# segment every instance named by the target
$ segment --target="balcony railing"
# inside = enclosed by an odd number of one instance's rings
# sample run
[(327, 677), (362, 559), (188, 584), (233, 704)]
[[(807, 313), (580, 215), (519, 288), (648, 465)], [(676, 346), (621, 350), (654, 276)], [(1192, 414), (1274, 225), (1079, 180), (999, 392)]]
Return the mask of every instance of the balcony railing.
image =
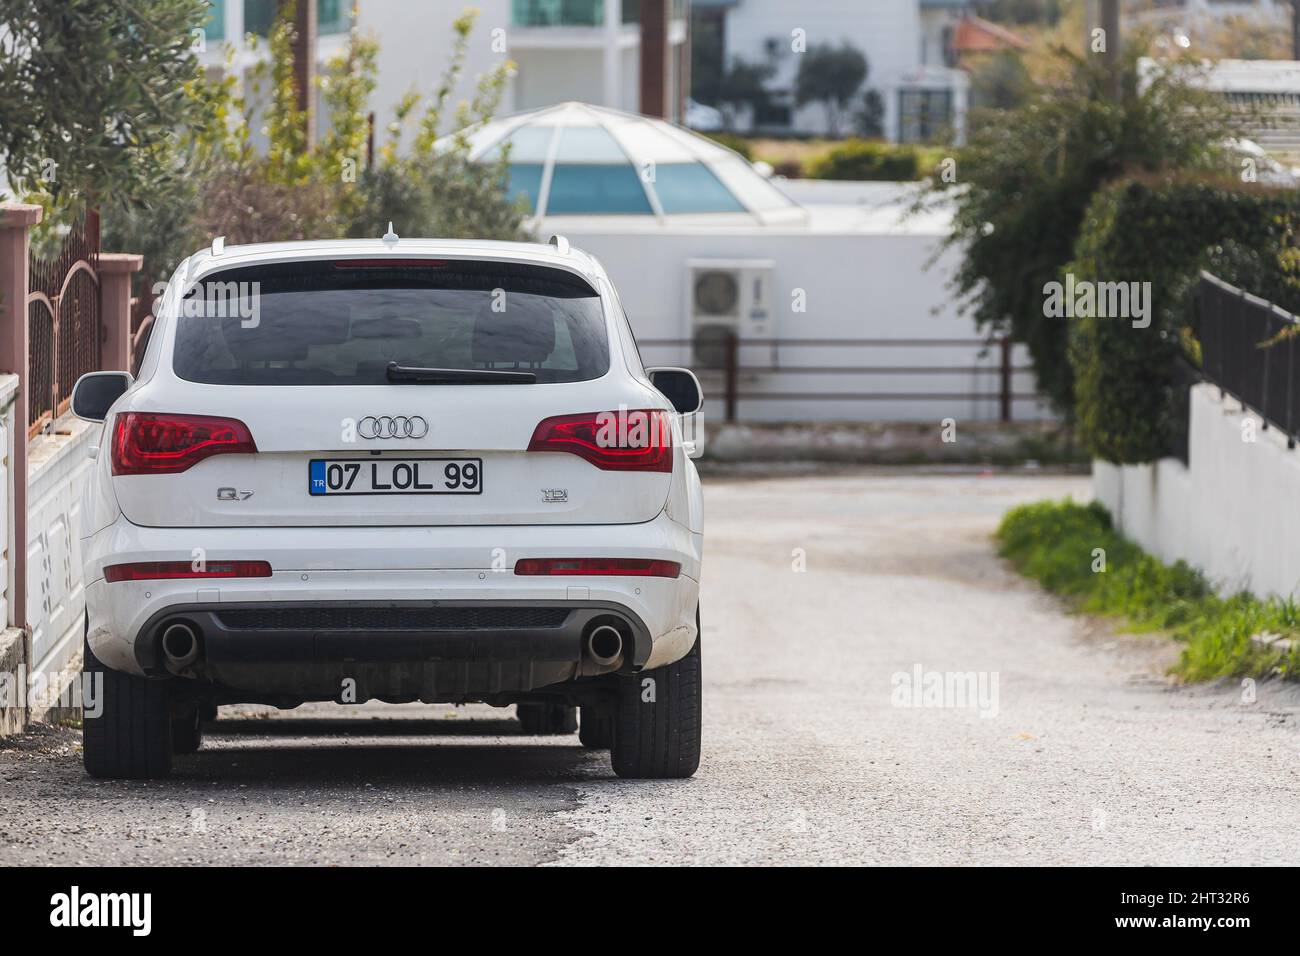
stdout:
[[(559, 26), (602, 26), (605, 21), (605, 0), (512, 0), (512, 21), (515, 26), (536, 27)], [(623, 25), (639, 25), (641, 0), (622, 0), (620, 20)], [(687, 0), (670, 0), (670, 15), (672, 19), (684, 19), (687, 15)]]
[(535, 27), (558, 26), (599, 26), (604, 24), (605, 15), (604, 0), (512, 0), (512, 18), (515, 26)]

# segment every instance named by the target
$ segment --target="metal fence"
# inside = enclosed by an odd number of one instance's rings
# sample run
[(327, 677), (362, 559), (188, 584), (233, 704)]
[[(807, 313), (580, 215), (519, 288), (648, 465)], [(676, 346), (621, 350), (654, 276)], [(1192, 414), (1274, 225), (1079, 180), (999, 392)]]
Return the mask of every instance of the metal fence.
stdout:
[(134, 375), (138, 373), (139, 365), (149, 341), (155, 319), (154, 311), (156, 304), (153, 289), (153, 276), (149, 270), (145, 268), (137, 278), (137, 294), (130, 299), (130, 310), (131, 358), (129, 371)]
[(1226, 283), (1211, 274), (1202, 271), (1196, 297), (1197, 332), (1202, 348), (1202, 376), (1262, 417), (1265, 428), (1275, 427), (1287, 437), (1289, 449), (1295, 447), (1300, 427), (1300, 346), (1296, 341), (1300, 334), (1296, 317), (1277, 306)]
[(67, 408), (72, 388), (81, 374), (100, 368), (101, 327), (98, 264), (100, 231), (98, 215), (92, 210), (70, 228), (57, 255), (52, 260), (30, 255), (27, 303), (29, 330), (28, 380), (29, 408), (28, 435), (44, 432)]
[[(708, 398), (723, 402), (726, 422), (736, 422), (740, 402), (821, 401), (996, 402), (1000, 421), (1012, 421), (1015, 402), (1040, 402), (1044, 396), (1035, 392), (1016, 392), (1013, 387), (1016, 374), (1033, 372), (1032, 367), (1013, 365), (1013, 344), (1009, 336), (996, 339), (781, 339), (743, 338), (729, 333), (702, 349), (700, 342), (687, 339), (649, 339), (637, 341), (652, 366), (663, 349), (669, 349), (698, 373)], [(938, 381), (964, 376), (995, 379), (988, 391), (929, 390), (900, 392), (870, 388), (839, 389), (832, 387), (805, 392), (769, 387), (782, 376), (860, 376), (877, 381), (900, 375), (917, 376)], [(830, 350), (855, 357), (875, 350), (887, 354), (894, 349), (954, 348), (991, 349), (998, 355), (996, 365), (932, 364), (919, 365), (882, 362), (863, 364), (857, 361), (829, 365), (800, 363), (798, 357), (812, 350)]]

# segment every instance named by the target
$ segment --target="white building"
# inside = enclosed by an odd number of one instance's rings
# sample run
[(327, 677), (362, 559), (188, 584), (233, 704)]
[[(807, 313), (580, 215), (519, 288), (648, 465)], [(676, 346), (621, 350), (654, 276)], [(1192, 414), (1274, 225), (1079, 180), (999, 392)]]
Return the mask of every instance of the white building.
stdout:
[(909, 142), (953, 139), (961, 141), (969, 97), (969, 82), (965, 72), (956, 68), (950, 40), (957, 24), (971, 6), (969, 0), (806, 0), (797, 4), (786, 0), (693, 0), (697, 16), (713, 16), (720, 22), (726, 63), (738, 58), (750, 63), (770, 63), (776, 70), (768, 85), (774, 103), (766, 115), (745, 117), (754, 129), (815, 134), (828, 133), (828, 111), (819, 104), (796, 105), (794, 91), (801, 49), (846, 43), (864, 53), (870, 71), (863, 89), (876, 88), (883, 98), (885, 134), (889, 140)]
[[(1288, 60), (1242, 60), (1225, 58), (1196, 69), (1189, 77), (1193, 83), (1222, 97), (1235, 112), (1246, 136), (1275, 157), (1291, 163), (1300, 162), (1300, 62)], [(1141, 64), (1142, 74), (1149, 75), (1156, 69), (1157, 61), (1144, 58)]]
[[(380, 128), (389, 122), (399, 101), (413, 89), (428, 97), (439, 83), (453, 47), (452, 21), (472, 6), (480, 11), (467, 53), (464, 73), (451, 101), (471, 98), (476, 79), (508, 59), (518, 67), (505, 91), (501, 108), (505, 112), (539, 107), (576, 99), (631, 111), (639, 111), (640, 43), (639, 0), (356, 0), (358, 29), (379, 41), (377, 87), (370, 101)], [(276, 0), (210, 0), (212, 12), (202, 59), (211, 69), (224, 66), (226, 43), (238, 48), (234, 67), (242, 73), (265, 55), (265, 43), (259, 55), (243, 52), (241, 38), (249, 32), (266, 37), (277, 8)], [(686, 0), (673, 0), (668, 27), (667, 101), (678, 119), (688, 64)], [(353, 0), (314, 0), (318, 5), (318, 61), (321, 66), (345, 47)]]
[[(970, 319), (960, 314), (948, 286), (958, 262), (958, 251), (938, 249), (951, 230), (951, 211), (945, 207), (907, 215), (917, 184), (867, 183), (803, 183), (766, 180), (738, 155), (699, 135), (657, 120), (575, 103), (496, 119), (471, 133), (474, 156), (490, 158), (509, 142), (511, 188), (529, 201), (539, 237), (561, 234), (602, 261), (614, 281), (648, 363), (688, 364), (704, 373), (706, 389), (720, 391), (721, 332), (736, 332), (741, 342), (740, 419), (773, 421), (997, 419), (999, 412), (999, 353), (983, 348)], [(1015, 418), (1041, 417), (1033, 401), (1016, 401)], [(1014, 392), (1033, 393), (1032, 374), (1016, 373)], [(809, 368), (857, 368), (858, 372), (799, 373)], [(1024, 367), (1028, 361), (1017, 348), (1013, 364)], [(706, 413), (715, 420), (721, 410), (713, 404)]]
[(1140, 26), (1152, 26), (1168, 30), (1179, 30), (1192, 39), (1202, 30), (1216, 21), (1229, 17), (1245, 17), (1276, 25), (1281, 29), (1289, 25), (1291, 14), (1291, 0), (1125, 0), (1123, 13), (1128, 24)]

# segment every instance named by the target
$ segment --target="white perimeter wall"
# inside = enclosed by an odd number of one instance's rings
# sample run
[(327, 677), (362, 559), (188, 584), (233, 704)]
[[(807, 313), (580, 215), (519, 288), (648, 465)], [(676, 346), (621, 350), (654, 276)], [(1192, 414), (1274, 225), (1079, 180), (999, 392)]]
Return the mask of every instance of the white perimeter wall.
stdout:
[(16, 584), (12, 577), (14, 569), (8, 557), (14, 552), (12, 503), (12, 481), (10, 465), (16, 433), (14, 425), (14, 402), (19, 381), (18, 376), (11, 374), (1, 374), (0, 379), (0, 547), (4, 548), (0, 555), (0, 632), (12, 624), (11, 617), (10, 595)]
[[(1244, 588), (1260, 596), (1294, 594), (1300, 586), (1300, 460), (1300, 450), (1287, 450), (1285, 440), (1274, 431), (1263, 431), (1261, 420), (1232, 399), (1220, 399), (1217, 387), (1203, 384), (1192, 389), (1189, 466), (1171, 458), (1147, 465), (1119, 467), (1102, 461), (1093, 464), (1096, 498), (1106, 506), (1123, 533), (1168, 564), (1181, 559), (1202, 570), (1224, 594)], [(1242, 440), (1252, 427), (1256, 441)]]
[[(690, 338), (687, 261), (694, 259), (772, 259), (777, 338), (981, 339), (972, 319), (959, 315), (948, 285), (960, 256), (952, 249), (927, 270), (940, 238), (929, 235), (782, 231), (777, 228), (737, 230), (662, 231), (651, 234), (606, 231), (590, 220), (548, 223), (540, 233), (559, 232), (600, 260), (614, 282), (638, 340)], [(743, 421), (893, 421), (990, 420), (998, 418), (999, 376), (990, 373), (835, 375), (761, 374), (741, 380), (741, 392), (935, 392), (980, 394), (979, 400), (887, 400), (741, 401), (738, 418)], [(1000, 366), (1000, 354), (975, 346), (782, 348), (781, 363), (790, 366)], [(647, 365), (691, 365), (689, 351), (642, 347)], [(759, 365), (770, 361), (770, 349), (753, 345), (741, 350), (741, 365)], [(1047, 410), (1017, 402), (1013, 413), (1022, 420), (1048, 417)], [(1025, 372), (1015, 377), (1015, 391), (1030, 394), (1036, 389), (1033, 375)], [(793, 290), (806, 292), (806, 313), (792, 312)], [(707, 390), (720, 392), (719, 379), (701, 375)], [(720, 420), (721, 408), (712, 404), (704, 410), (710, 421)], [(1013, 364), (1028, 367), (1028, 356), (1017, 347)]]
[(80, 522), (82, 495), (92, 462), (87, 454), (103, 428), (66, 416), (57, 421), (54, 434), (37, 437), (29, 446), (29, 469), (27, 547), (27, 617), (32, 629), (32, 673), (50, 674), (63, 669), (81, 649), (85, 608), (85, 597), (80, 546)]

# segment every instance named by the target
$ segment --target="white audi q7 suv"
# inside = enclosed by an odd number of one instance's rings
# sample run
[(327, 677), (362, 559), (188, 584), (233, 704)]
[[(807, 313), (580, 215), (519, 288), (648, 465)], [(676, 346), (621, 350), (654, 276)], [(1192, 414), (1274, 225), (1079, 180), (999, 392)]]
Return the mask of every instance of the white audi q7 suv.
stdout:
[(573, 733), (590, 748), (608, 749), (619, 776), (690, 777), (699, 763), (701, 722), (699, 587), (702, 551), (702, 495), (694, 459), (702, 450), (700, 383), (687, 369), (645, 369), (618, 296), (598, 263), (557, 236), (548, 244), (396, 239), (214, 246), (180, 263), (163, 296), (137, 378), (116, 371), (89, 374), (73, 390), (73, 411), (104, 426), (82, 510), (87, 612), (85, 669), (103, 678), (103, 712), (84, 721), (84, 763), (94, 777), (158, 777), (170, 772), (173, 754), (195, 751), (218, 704), (255, 702), (290, 708), (306, 701), (469, 702), (514, 706), (527, 734)]

